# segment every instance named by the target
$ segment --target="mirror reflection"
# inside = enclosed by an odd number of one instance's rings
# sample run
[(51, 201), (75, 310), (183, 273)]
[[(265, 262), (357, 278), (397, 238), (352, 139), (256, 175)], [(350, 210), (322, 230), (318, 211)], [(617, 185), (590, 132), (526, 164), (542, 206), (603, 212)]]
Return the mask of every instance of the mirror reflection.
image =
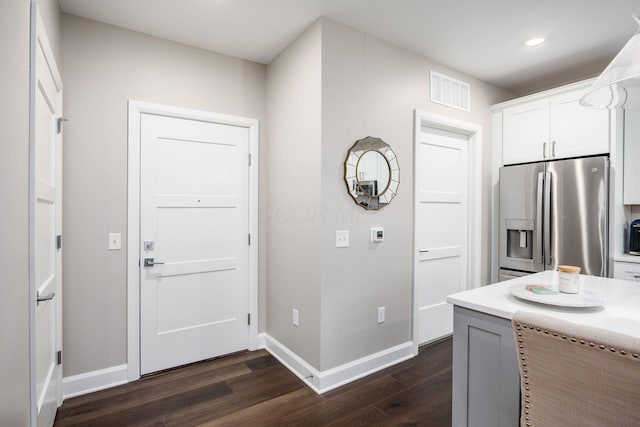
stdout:
[(357, 141), (349, 151), (345, 163), (345, 181), (350, 194), (358, 205), (370, 210), (380, 209), (388, 204), (395, 195), (399, 184), (399, 167), (395, 154), (391, 149), (389, 145), (379, 138), (367, 137)]
[(377, 151), (370, 150), (366, 152), (359, 158), (358, 165), (356, 166), (357, 180), (360, 187), (360, 190), (372, 196), (378, 196), (386, 191), (389, 183), (389, 165), (385, 157)]

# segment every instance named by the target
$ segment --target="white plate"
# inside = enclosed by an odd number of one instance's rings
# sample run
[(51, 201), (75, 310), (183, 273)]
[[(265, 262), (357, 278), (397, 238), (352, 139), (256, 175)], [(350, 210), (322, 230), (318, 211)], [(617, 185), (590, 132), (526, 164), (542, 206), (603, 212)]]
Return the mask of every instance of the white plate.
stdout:
[(564, 307), (577, 307), (584, 308), (601, 306), (604, 302), (594, 294), (582, 291), (577, 294), (568, 294), (564, 293), (554, 294), (537, 294), (525, 288), (530, 283), (521, 283), (519, 284), (515, 284), (509, 287), (510, 293), (516, 297), (522, 299), (539, 303)]

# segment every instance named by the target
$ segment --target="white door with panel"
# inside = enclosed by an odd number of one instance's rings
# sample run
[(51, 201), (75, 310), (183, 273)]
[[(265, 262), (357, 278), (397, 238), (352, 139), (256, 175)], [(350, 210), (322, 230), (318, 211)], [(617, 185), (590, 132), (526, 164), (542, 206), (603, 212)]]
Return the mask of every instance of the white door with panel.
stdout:
[(33, 232), (31, 254), (33, 282), (36, 299), (33, 303), (35, 307), (35, 328), (33, 332), (35, 340), (35, 347), (32, 351), (35, 387), (35, 412), (38, 426), (49, 426), (53, 425), (57, 408), (62, 402), (62, 370), (58, 356), (61, 346), (61, 252), (57, 244), (57, 237), (61, 232), (61, 139), (58, 129), (58, 120), (62, 111), (62, 84), (40, 16), (36, 11), (35, 70), (34, 101), (34, 134), (33, 169), (31, 176), (33, 183), (32, 209), (33, 219)]
[(249, 130), (242, 127), (142, 113), (141, 118), (140, 268), (141, 322), (141, 373), (145, 374), (245, 349), (249, 346), (248, 306), (249, 266), (249, 163)]
[(416, 164), (416, 242), (418, 252), (416, 260), (415, 295), (418, 312), (418, 344), (432, 341), (452, 333), (453, 327), (453, 314), (451, 305), (446, 302), (446, 295), (467, 289), (468, 203), (468, 136), (461, 134), (433, 128), (423, 128), (419, 136)]

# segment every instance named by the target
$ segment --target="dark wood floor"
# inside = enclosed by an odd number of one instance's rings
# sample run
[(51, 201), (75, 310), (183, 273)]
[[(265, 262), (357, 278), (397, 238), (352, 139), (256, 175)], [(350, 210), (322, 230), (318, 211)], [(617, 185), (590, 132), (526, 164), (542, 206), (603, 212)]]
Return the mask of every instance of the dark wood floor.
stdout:
[(451, 426), (451, 375), (452, 343), (450, 338), (421, 348), (417, 357), (319, 396), (306, 386), (266, 351), (245, 352), (165, 372), (114, 388), (66, 400), (58, 411), (55, 426), (304, 426), (387, 426), (398, 425)]

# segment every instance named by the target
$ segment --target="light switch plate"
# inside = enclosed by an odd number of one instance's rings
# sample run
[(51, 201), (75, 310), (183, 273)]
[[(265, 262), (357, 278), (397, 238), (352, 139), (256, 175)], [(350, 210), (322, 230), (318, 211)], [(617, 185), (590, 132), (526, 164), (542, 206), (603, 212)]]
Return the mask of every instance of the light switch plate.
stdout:
[(350, 241), (349, 230), (337, 230), (336, 233), (336, 248), (338, 248), (349, 247), (350, 243)]
[(108, 249), (111, 250), (120, 250), (121, 248), (121, 233), (109, 233), (109, 240)]

